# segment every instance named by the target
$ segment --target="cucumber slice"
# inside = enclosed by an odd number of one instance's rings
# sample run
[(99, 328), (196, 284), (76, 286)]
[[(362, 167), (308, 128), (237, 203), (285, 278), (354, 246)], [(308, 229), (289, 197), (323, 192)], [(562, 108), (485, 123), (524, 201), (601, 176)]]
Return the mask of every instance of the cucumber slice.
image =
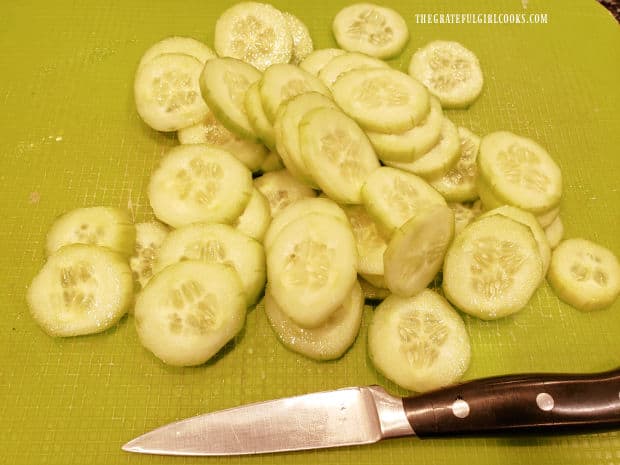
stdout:
[(215, 52), (205, 44), (195, 39), (189, 37), (173, 36), (162, 39), (147, 49), (141, 58), (139, 63), (139, 67), (156, 57), (162, 54), (171, 53), (178, 53), (192, 56), (204, 64), (208, 60), (216, 57)]
[(402, 16), (395, 10), (370, 3), (355, 3), (339, 11), (333, 20), (332, 29), (337, 43), (342, 49), (353, 52), (361, 52), (374, 57), (385, 59), (398, 55), (404, 48), (409, 38), (408, 26)]
[(159, 167), (153, 172), (148, 187), (149, 200), (154, 212), (158, 219), (174, 227), (178, 227), (196, 222), (231, 223), (241, 214), (249, 202), (252, 191), (252, 176), (250, 170), (233, 156), (230, 152), (208, 145), (193, 144), (174, 147), (161, 161)]
[(369, 131), (366, 132), (380, 159), (385, 161), (402, 162), (412, 162), (425, 154), (439, 142), (442, 126), (444, 119), (441, 105), (435, 97), (430, 97), (430, 110), (426, 117), (420, 124), (405, 132), (392, 134)]
[(500, 131), (488, 135), (482, 138), (478, 158), (478, 168), (480, 176), (494, 194), (496, 198), (503, 202), (537, 214), (545, 213), (558, 206), (562, 192), (562, 178), (560, 169), (544, 148), (532, 140), (506, 131)]
[(46, 240), (46, 255), (51, 255), (65, 245), (78, 243), (104, 246), (126, 256), (133, 255), (136, 236), (135, 227), (127, 211), (119, 208), (98, 206), (78, 208), (65, 213), (56, 219), (48, 232)]
[(338, 78), (345, 73), (353, 70), (370, 69), (380, 68), (389, 69), (390, 67), (387, 63), (381, 60), (374, 58), (362, 53), (348, 53), (333, 58), (319, 71), (318, 78), (330, 89)]
[(536, 215), (538, 221), (543, 228), (550, 226), (559, 216), (560, 212), (560, 208), (559, 206), (548, 212)]
[(337, 56), (340, 56), (346, 53), (344, 50), (335, 48), (328, 48), (324, 49), (315, 50), (303, 59), (299, 64), (300, 67), (311, 74), (318, 77), (320, 72), (329, 61)]
[(51, 336), (63, 337), (90, 334), (104, 331), (116, 323), (127, 311), (132, 302), (133, 292), (132, 274), (125, 257), (106, 248), (93, 245), (73, 244), (63, 247), (50, 257), (31, 283), (26, 296), (32, 316), (45, 332)]
[(438, 98), (444, 108), (466, 108), (478, 97), (482, 90), (484, 80), (479, 61), (475, 54), (458, 42), (444, 41), (433, 41), (414, 53), (409, 64), (409, 74), (424, 84), (432, 94)]
[(364, 300), (360, 285), (356, 283), (344, 301), (333, 313), (324, 324), (316, 328), (303, 328), (290, 319), (267, 290), (265, 297), (265, 312), (272, 327), (278, 338), (284, 346), (295, 352), (315, 360), (333, 360), (341, 357), (354, 342), (360, 329), (364, 304)]
[(377, 370), (403, 388), (419, 392), (431, 391), (454, 383), (463, 376), (469, 365), (471, 351), (469, 337), (465, 326), (460, 316), (445, 299), (435, 292), (427, 289), (414, 297), (405, 298), (394, 295), (387, 297), (376, 309), (368, 329), (368, 348), (370, 359)]
[(276, 151), (271, 151), (267, 156), (263, 162), (260, 168), (260, 172), (264, 174), (269, 172), (276, 171), (284, 170), (285, 168), (280, 156)]
[(197, 223), (177, 229), (169, 234), (161, 245), (159, 256), (154, 267), (155, 274), (171, 264), (188, 260), (195, 260), (210, 263), (220, 263), (231, 266), (235, 269), (242, 283), (248, 307), (256, 303), (264, 287), (266, 274), (264, 252), (261, 244), (257, 241), (236, 230), (232, 226), (223, 224), (203, 224)]
[(507, 203), (499, 199), (494, 193), (488, 185), (486, 181), (478, 174), (476, 181), (476, 189), (483, 208), (486, 211), (492, 210), (498, 208), (507, 204)]
[(549, 243), (550, 248), (555, 249), (560, 243), (564, 236), (564, 228), (563, 223), (560, 216), (557, 216), (553, 222), (549, 226), (544, 229), (545, 234)]
[(390, 291), (388, 289), (376, 287), (364, 279), (360, 277), (358, 281), (361, 287), (363, 295), (365, 300), (370, 301), (381, 301), (385, 299), (390, 295)]
[(460, 233), (466, 226), (470, 224), (480, 215), (482, 210), (480, 200), (473, 203), (448, 203), (448, 206), (453, 210), (455, 221), (455, 227), (454, 234), (456, 235)]
[(386, 283), (383, 275), (370, 274), (360, 273), (360, 276), (369, 283), (374, 286), (378, 288), (387, 289), (387, 285)]
[(292, 49), (290, 63), (298, 65), (314, 50), (313, 42), (309, 31), (306, 25), (296, 16), (287, 12), (282, 12), (283, 15), (286, 22), (287, 28), (292, 39)]
[(335, 82), (332, 87), (334, 99), (343, 110), (364, 128), (373, 131), (391, 133), (398, 133), (409, 130), (424, 120), (428, 114), (430, 109), (429, 94), (421, 84), (406, 74), (390, 68), (364, 69), (353, 70), (341, 75)]
[(316, 192), (308, 186), (302, 183), (295, 178), (286, 170), (279, 170), (266, 173), (254, 180), (254, 186), (266, 197), (269, 202), (271, 215), (273, 219), (278, 215), (281, 210), (292, 203), (302, 199), (316, 197)]
[(312, 110), (318, 108), (337, 108), (336, 104), (329, 98), (317, 92), (310, 92), (299, 95), (288, 100), (285, 104), (281, 105), (276, 117), (274, 125), (276, 136), (276, 145), (284, 163), (293, 176), (312, 187), (318, 188), (311, 175), (303, 159), (300, 146), (299, 125), (304, 116)]
[(243, 213), (233, 222), (233, 226), (238, 230), (248, 236), (262, 243), (271, 220), (271, 216), (269, 203), (266, 198), (258, 189), (254, 188), (250, 200)]
[(293, 48), (293, 41), (285, 18), (281, 12), (269, 4), (254, 2), (241, 2), (225, 10), (215, 24), (214, 41), (214, 47), (219, 57), (233, 57), (250, 64), (261, 71), (276, 63), (288, 63), (291, 59)]
[(177, 136), (181, 144), (208, 144), (220, 147), (228, 151), (252, 171), (257, 171), (260, 167), (267, 156), (267, 149), (261, 144), (240, 138), (231, 132), (217, 120), (213, 114), (209, 113), (205, 119), (198, 124), (177, 131)]
[(339, 203), (351, 204), (361, 204), (361, 189), (369, 175), (380, 166), (371, 144), (365, 134), (353, 120), (337, 109), (331, 108), (319, 108), (309, 112), (304, 116), (299, 125), (300, 144), (301, 152), (305, 165), (310, 171), (312, 177), (325, 193)]
[(421, 178), (413, 174), (389, 167), (381, 167), (373, 172), (368, 178), (362, 189), (362, 198), (364, 206), (370, 214), (381, 226), (386, 233), (390, 235), (416, 214), (423, 206), (438, 205), (447, 205), (443, 197)]
[(476, 221), (464, 229), (454, 240), (445, 257), (443, 271), (443, 291), (448, 300), (464, 312), (485, 320), (497, 319), (517, 312), (525, 307), (540, 283), (543, 276), (543, 267), (538, 246), (529, 227), (502, 215), (493, 215)]
[(206, 116), (209, 109), (201, 97), (199, 78), (203, 65), (199, 60), (189, 55), (174, 53), (168, 53), (154, 57), (138, 68), (134, 81), (134, 96), (137, 112), (144, 122), (152, 128), (159, 131), (173, 131), (196, 124)]
[(429, 182), (435, 189), (441, 193), (448, 202), (462, 202), (473, 201), (478, 198), (478, 193), (476, 187), (477, 168), (476, 163), (480, 142), (480, 138), (466, 128), (458, 127), (458, 134), (460, 141), (460, 157), (455, 166), (444, 175)]
[(135, 326), (142, 345), (165, 363), (176, 366), (189, 366), (200, 365), (211, 358), (240, 331), (244, 324), (246, 311), (246, 303), (239, 277), (232, 267), (221, 264), (186, 261), (169, 266), (155, 276), (137, 298), (135, 308)]
[(354, 238), (349, 225), (334, 217), (318, 213), (309, 213), (287, 225), (278, 235), (278, 239), (267, 252), (267, 265), (268, 277), (271, 293), (286, 315), (299, 325), (308, 328), (315, 328), (323, 324), (343, 302), (356, 282), (357, 254)]
[(217, 58), (208, 61), (205, 65), (200, 76), (200, 88), (202, 96), (218, 120), (229, 130), (241, 138), (256, 142), (260, 142), (248, 118), (245, 107), (245, 97), (249, 87), (261, 78), (261, 73), (255, 68), (245, 62), (231, 58)]
[(305, 198), (296, 201), (283, 208), (274, 220), (270, 224), (265, 237), (264, 244), (265, 250), (268, 251), (278, 239), (280, 232), (289, 224), (310, 213), (319, 213), (339, 219), (348, 225), (347, 216), (341, 207), (331, 200), (327, 198)]
[(351, 227), (356, 243), (358, 254), (358, 272), (373, 275), (384, 275), (384, 253), (388, 245), (380, 232), (380, 228), (363, 206), (356, 205), (343, 207)]
[(290, 99), (298, 95), (308, 92), (316, 92), (329, 97), (331, 96), (329, 89), (316, 77), (300, 68), (294, 65), (288, 64), (277, 64), (268, 68), (264, 73), (259, 85), (259, 91), (265, 112), (270, 122), (274, 123), (280, 105)]
[(244, 101), (244, 108), (251, 126), (262, 142), (271, 149), (276, 148), (275, 134), (274, 127), (265, 114), (262, 103), (259, 90), (259, 81), (255, 81), (247, 90)]
[(387, 165), (413, 173), (429, 181), (445, 175), (448, 171), (456, 165), (459, 159), (461, 153), (460, 148), (460, 141), (458, 131), (455, 125), (448, 119), (444, 117), (441, 128), (440, 138), (437, 144), (428, 152), (413, 162), (408, 163), (404, 163), (385, 161)]
[(411, 297), (420, 292), (430, 284), (441, 268), (445, 254), (454, 234), (454, 214), (448, 206), (438, 205), (419, 210), (417, 214), (394, 233), (384, 254), (385, 281), (389, 290), (395, 294), (404, 297)]
[(144, 288), (153, 275), (153, 266), (159, 254), (159, 250), (162, 243), (170, 231), (166, 226), (156, 221), (141, 223), (135, 224), (136, 232), (135, 252), (130, 259), (129, 264), (133, 274), (134, 280), (138, 285), (138, 289)]

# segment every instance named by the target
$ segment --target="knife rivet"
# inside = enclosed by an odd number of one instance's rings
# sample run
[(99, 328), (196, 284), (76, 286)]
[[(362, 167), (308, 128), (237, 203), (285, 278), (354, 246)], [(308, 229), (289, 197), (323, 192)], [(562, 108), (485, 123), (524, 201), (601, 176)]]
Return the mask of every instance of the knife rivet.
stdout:
[(464, 418), (468, 416), (470, 412), (470, 408), (468, 403), (464, 400), (458, 399), (452, 404), (451, 408), (454, 415), (458, 418)]
[(544, 411), (549, 411), (553, 409), (554, 405), (554, 400), (552, 396), (550, 394), (543, 392), (544, 393), (539, 393), (536, 398), (536, 402), (539, 408)]

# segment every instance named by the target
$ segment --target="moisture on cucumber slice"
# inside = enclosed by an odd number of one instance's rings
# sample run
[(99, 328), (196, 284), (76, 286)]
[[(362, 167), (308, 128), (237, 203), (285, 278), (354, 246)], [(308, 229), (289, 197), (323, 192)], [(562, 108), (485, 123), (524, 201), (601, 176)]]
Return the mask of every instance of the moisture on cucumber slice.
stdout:
[(559, 214), (551, 223), (551, 224), (544, 229), (545, 234), (549, 243), (550, 249), (555, 249), (560, 243), (563, 238), (564, 234), (564, 228), (563, 223)]
[(443, 276), (443, 291), (448, 300), (463, 312), (485, 320), (497, 319), (514, 313), (524, 308), (536, 290), (543, 276), (543, 266), (537, 243), (529, 227), (503, 215), (493, 215), (475, 221), (455, 237), (444, 259)]
[(259, 143), (259, 139), (250, 122), (245, 107), (245, 97), (249, 87), (261, 78), (261, 73), (255, 68), (243, 61), (232, 58), (218, 58), (207, 61), (200, 76), (200, 91), (209, 108), (226, 128), (238, 136)]
[(298, 65), (310, 54), (313, 52), (314, 48), (313, 42), (307, 27), (297, 16), (287, 12), (283, 12), (283, 14), (288, 30), (293, 42), (290, 63)]
[(310, 213), (290, 223), (278, 234), (278, 239), (267, 252), (267, 263), (268, 281), (272, 295), (286, 314), (301, 327), (314, 328), (323, 324), (343, 302), (356, 281), (357, 271), (357, 252), (353, 235), (348, 224), (332, 216), (319, 213)]
[(360, 285), (356, 283), (344, 301), (322, 325), (316, 328), (303, 328), (290, 319), (267, 290), (265, 297), (265, 312), (271, 325), (277, 336), (284, 346), (295, 352), (315, 360), (332, 360), (341, 357), (354, 342), (360, 329), (364, 304), (364, 299)]
[(338, 78), (345, 73), (353, 70), (381, 68), (388, 69), (390, 68), (388, 64), (381, 60), (362, 53), (357, 53), (353, 52), (333, 57), (320, 71), (318, 75), (319, 79), (330, 89)]
[(133, 255), (136, 236), (135, 227), (127, 211), (116, 207), (90, 207), (78, 208), (65, 213), (56, 219), (48, 232), (46, 240), (46, 252), (48, 256), (56, 252), (63, 246), (76, 243), (103, 246), (126, 256)]
[(158, 219), (174, 227), (178, 227), (196, 222), (231, 223), (241, 214), (249, 202), (252, 191), (252, 176), (250, 170), (227, 151), (213, 146), (198, 144), (175, 146), (161, 161), (159, 166), (152, 174), (148, 188), (149, 201)]
[(458, 127), (458, 134), (460, 141), (460, 157), (455, 165), (444, 175), (435, 179), (430, 179), (430, 184), (443, 195), (448, 202), (462, 202), (473, 201), (478, 198), (478, 193), (476, 187), (477, 168), (476, 163), (478, 151), (480, 143), (480, 138), (466, 128)]
[(316, 193), (313, 189), (297, 180), (285, 169), (268, 172), (254, 179), (254, 185), (269, 201), (271, 215), (274, 219), (282, 209), (294, 202), (302, 199), (316, 197)]
[(285, 168), (280, 156), (277, 152), (272, 150), (267, 156), (261, 165), (260, 169), (259, 171), (264, 174), (269, 172), (276, 171), (284, 170)]
[(153, 277), (146, 287), (137, 297), (135, 308), (135, 326), (142, 345), (165, 363), (176, 366), (190, 366), (199, 365), (210, 359), (240, 331), (244, 324), (246, 312), (246, 302), (239, 277), (232, 267), (222, 264), (185, 261), (169, 266)]
[(384, 258), (384, 277), (388, 289), (395, 294), (405, 297), (411, 297), (420, 292), (431, 283), (442, 267), (444, 256), (454, 234), (454, 214), (448, 206), (440, 205), (420, 209), (413, 218), (408, 221), (394, 233), (385, 251)]
[(351, 205), (343, 207), (355, 238), (358, 252), (358, 272), (373, 275), (384, 275), (384, 253), (387, 247), (386, 241), (380, 232), (380, 228), (372, 217), (368, 213), (364, 207), (360, 205)]
[(328, 195), (337, 202), (347, 204), (361, 204), (361, 189), (369, 175), (380, 166), (374, 150), (368, 139), (357, 123), (339, 110), (334, 108), (318, 108), (307, 113), (299, 123), (300, 146), (304, 164), (308, 168), (313, 179), (321, 188)]
[(428, 115), (430, 108), (430, 101), (428, 92), (420, 83), (406, 74), (390, 68), (369, 69), (353, 70), (341, 75), (334, 83), (332, 88), (334, 98), (343, 111), (353, 118), (365, 129), (378, 132), (397, 133), (409, 130), (423, 121)]
[(439, 140), (436, 145), (427, 152), (413, 162), (405, 163), (386, 161), (385, 163), (390, 166), (413, 173), (421, 177), (430, 182), (430, 181), (447, 173), (450, 169), (454, 167), (459, 160), (460, 154), (460, 141), (458, 132), (456, 126), (449, 119), (444, 117), (441, 127), (441, 131)]
[(81, 244), (72, 244), (63, 247), (51, 256), (33, 280), (27, 292), (27, 301), (32, 315), (35, 320), (48, 335), (63, 337), (90, 334), (103, 331), (115, 324), (127, 311), (133, 299), (133, 286), (132, 275), (126, 257), (104, 247)]
[(358, 281), (361, 287), (363, 295), (365, 300), (372, 301), (381, 301), (388, 297), (391, 293), (388, 289), (384, 288), (377, 287), (372, 284), (366, 280), (360, 277)]
[(603, 246), (588, 240), (580, 238), (571, 238), (563, 241), (554, 249), (547, 278), (553, 289), (560, 299), (579, 310), (590, 311), (602, 309), (611, 305), (620, 296), (620, 263), (612, 251)]
[(244, 101), (244, 108), (250, 124), (260, 140), (271, 149), (276, 148), (275, 134), (273, 125), (267, 117), (264, 111), (259, 90), (259, 81), (255, 81), (247, 90)]
[(402, 162), (412, 162), (425, 154), (435, 146), (439, 140), (444, 119), (441, 105), (435, 97), (430, 97), (430, 109), (428, 114), (424, 120), (410, 130), (399, 133), (384, 133), (369, 131), (366, 132), (380, 159), (385, 161)]
[(153, 266), (159, 254), (159, 250), (162, 243), (170, 231), (166, 226), (156, 221), (151, 222), (139, 223), (135, 224), (136, 230), (136, 236), (135, 251), (129, 262), (134, 278), (140, 289), (144, 288), (153, 275)]
[(369, 357), (377, 370), (400, 386), (411, 391), (422, 392), (434, 390), (454, 383), (460, 379), (469, 366), (471, 351), (469, 337), (463, 320), (447, 301), (434, 291), (426, 289), (416, 296), (407, 298), (394, 295), (387, 297), (376, 309), (368, 329), (368, 345)]
[(438, 205), (447, 205), (443, 197), (421, 178), (411, 173), (388, 167), (381, 167), (373, 172), (367, 179), (362, 189), (362, 198), (364, 206), (370, 214), (383, 228), (390, 235), (416, 214), (423, 206)]
[(482, 205), (479, 200), (473, 203), (448, 203), (448, 206), (453, 210), (455, 221), (455, 227), (454, 234), (457, 235), (468, 225), (472, 223), (481, 213), (482, 209)]
[(432, 94), (438, 98), (444, 108), (464, 108), (470, 105), (481, 93), (483, 85), (483, 76), (478, 59), (475, 54), (458, 42), (442, 41), (433, 41), (414, 53), (409, 64), (409, 74), (416, 78), (426, 86)]
[(263, 194), (258, 189), (254, 188), (250, 200), (243, 213), (233, 222), (233, 226), (238, 230), (248, 236), (262, 242), (271, 221), (271, 216), (269, 202)]
[(267, 155), (267, 149), (261, 144), (237, 137), (218, 121), (213, 113), (209, 113), (205, 119), (197, 124), (177, 131), (177, 136), (181, 144), (208, 144), (217, 146), (229, 151), (251, 171), (257, 171), (261, 166)]
[(137, 111), (144, 122), (152, 128), (159, 131), (173, 131), (196, 124), (206, 116), (209, 110), (200, 94), (199, 78), (204, 64), (192, 56), (178, 53), (166, 53), (153, 58), (138, 68), (134, 81), (134, 97)]
[(337, 43), (342, 49), (353, 52), (361, 52), (374, 57), (385, 59), (398, 55), (404, 48), (409, 38), (408, 26), (402, 16), (395, 10), (370, 3), (355, 3), (340, 10), (335, 17), (332, 24), (333, 33)]
[(299, 64), (300, 67), (311, 74), (318, 77), (319, 73), (330, 60), (346, 53), (344, 50), (336, 48), (326, 48), (314, 51), (304, 58)]
[(237, 272), (241, 280), (248, 307), (256, 303), (264, 287), (266, 276), (264, 251), (262, 245), (254, 239), (247, 236), (229, 225), (221, 224), (205, 224), (197, 223), (174, 230), (167, 236), (160, 248), (159, 256), (153, 269), (156, 273), (173, 263), (189, 260), (196, 260), (208, 263), (222, 263), (233, 267)]
[(478, 158), (478, 173), (496, 198), (503, 202), (529, 211), (536, 214), (544, 213), (558, 206), (562, 193), (562, 176), (558, 166), (545, 149), (533, 140), (505, 131), (499, 131), (484, 136), (481, 141)]
[(208, 60), (216, 57), (215, 52), (207, 45), (195, 39), (189, 37), (173, 36), (162, 39), (147, 49), (141, 58), (139, 63), (139, 67), (148, 62), (159, 55), (167, 53), (179, 53), (192, 56), (204, 64)]
[(269, 4), (254, 2), (241, 2), (225, 10), (215, 23), (214, 42), (214, 47), (219, 57), (232, 57), (250, 64), (261, 71), (276, 63), (288, 63), (291, 59), (293, 48), (293, 41), (284, 14)]

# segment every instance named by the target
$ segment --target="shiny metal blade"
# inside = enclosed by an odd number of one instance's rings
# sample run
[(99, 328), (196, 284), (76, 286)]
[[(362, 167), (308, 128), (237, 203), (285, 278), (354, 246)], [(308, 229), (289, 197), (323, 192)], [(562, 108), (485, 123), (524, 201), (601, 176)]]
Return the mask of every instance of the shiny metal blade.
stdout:
[(251, 404), (194, 417), (166, 425), (136, 438), (124, 445), (123, 450), (130, 452), (171, 455), (237, 455), (299, 450), (374, 443), (386, 437), (414, 434), (404, 412), (401, 399), (390, 396), (381, 387), (371, 386), (340, 389)]

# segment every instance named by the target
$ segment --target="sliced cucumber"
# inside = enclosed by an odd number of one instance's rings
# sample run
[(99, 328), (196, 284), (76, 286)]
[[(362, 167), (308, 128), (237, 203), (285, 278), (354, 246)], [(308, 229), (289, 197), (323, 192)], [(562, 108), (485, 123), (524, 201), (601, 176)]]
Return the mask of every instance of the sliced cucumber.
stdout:
[(293, 42), (290, 63), (298, 65), (310, 54), (313, 52), (314, 48), (313, 42), (309, 31), (306, 25), (296, 16), (287, 12), (283, 12), (283, 14), (288, 30)]
[(500, 131), (488, 135), (482, 138), (479, 151), (478, 160), (479, 175), (498, 200), (536, 214), (544, 213), (558, 206), (562, 192), (562, 178), (560, 169), (544, 148), (532, 140), (506, 131)]
[(354, 342), (360, 329), (364, 304), (364, 300), (360, 285), (356, 283), (344, 301), (322, 325), (316, 328), (303, 328), (290, 319), (267, 290), (265, 297), (265, 311), (269, 321), (278, 338), (284, 346), (295, 352), (315, 360), (332, 360), (341, 357)]
[(559, 216), (560, 212), (560, 208), (559, 206), (545, 213), (540, 214), (535, 216), (538, 221), (543, 228), (550, 226)]
[(238, 230), (248, 236), (262, 243), (271, 220), (271, 216), (269, 203), (266, 198), (258, 189), (254, 188), (250, 200), (243, 213), (233, 222), (233, 226)]
[(387, 288), (387, 284), (386, 283), (383, 275), (370, 274), (360, 273), (361, 278), (362, 278), (372, 285), (378, 288), (386, 289)]
[(400, 227), (417, 213), (421, 207), (433, 205), (447, 205), (443, 197), (421, 178), (413, 174), (389, 167), (381, 167), (373, 172), (367, 179), (362, 189), (362, 198), (364, 206), (370, 214), (390, 236), (396, 229)]
[(261, 142), (249, 121), (245, 106), (245, 97), (249, 87), (261, 78), (261, 73), (255, 68), (245, 62), (232, 58), (217, 58), (208, 61), (205, 65), (200, 76), (200, 88), (202, 96), (218, 120), (230, 131), (242, 138), (257, 142)]
[(465, 227), (471, 223), (480, 215), (482, 210), (480, 201), (479, 200), (473, 203), (448, 203), (448, 206), (453, 210), (455, 221), (455, 229), (454, 234), (456, 235), (460, 233)]
[(154, 276), (137, 298), (135, 308), (135, 321), (136, 329), (142, 345), (165, 363), (177, 366), (192, 366), (202, 364), (212, 357), (241, 330), (244, 324), (246, 311), (246, 303), (239, 277), (232, 267), (220, 264), (186, 261), (169, 266)]
[(407, 131), (400, 133), (384, 133), (369, 131), (366, 132), (380, 159), (385, 161), (402, 162), (412, 162), (425, 154), (435, 146), (438, 142), (441, 134), (442, 124), (444, 120), (443, 113), (440, 103), (435, 97), (430, 97), (430, 110), (424, 121)]
[(368, 213), (364, 207), (360, 205), (343, 207), (355, 238), (358, 254), (358, 271), (363, 274), (380, 275), (384, 275), (384, 253), (388, 245), (380, 232), (380, 228), (375, 221)]
[(199, 80), (203, 65), (199, 60), (189, 55), (174, 53), (168, 53), (154, 57), (138, 68), (134, 81), (134, 95), (137, 112), (145, 123), (155, 130), (162, 131), (173, 131), (196, 124), (206, 116), (209, 110), (201, 96)]
[(319, 108), (308, 112), (299, 123), (300, 145), (303, 160), (313, 179), (320, 187), (326, 193), (337, 202), (348, 204), (361, 204), (361, 189), (369, 175), (380, 166), (374, 150), (368, 139), (357, 123), (336, 108)]
[(390, 295), (390, 291), (388, 289), (382, 288), (377, 287), (370, 283), (366, 280), (360, 277), (358, 281), (361, 287), (363, 295), (365, 300), (372, 301), (382, 301)]
[(192, 56), (204, 64), (208, 60), (216, 57), (215, 52), (205, 44), (195, 39), (188, 37), (173, 36), (162, 39), (147, 49), (141, 58), (139, 63), (139, 67), (148, 62), (159, 55), (169, 53), (178, 53)]
[(374, 58), (362, 53), (346, 53), (343, 55), (333, 57), (319, 72), (318, 77), (327, 87), (331, 88), (335, 82), (340, 76), (349, 71), (363, 69), (369, 69), (382, 68), (386, 69), (390, 68), (388, 64), (380, 59)]
[(454, 167), (459, 160), (460, 154), (460, 141), (458, 132), (456, 126), (448, 119), (444, 117), (441, 128), (440, 137), (438, 143), (425, 154), (411, 163), (403, 163), (387, 161), (385, 163), (390, 166), (411, 172), (429, 181), (445, 175), (450, 169)]
[(483, 178), (478, 174), (476, 181), (476, 190), (484, 210), (488, 211), (508, 204), (507, 203), (499, 199), (494, 193), (488, 185), (488, 183), (482, 179)]
[(344, 50), (336, 48), (317, 49), (304, 58), (304, 60), (299, 63), (299, 66), (306, 71), (318, 77), (320, 72), (323, 68), (331, 59), (346, 53)]
[(169, 229), (164, 225), (155, 221), (150, 222), (140, 223), (135, 225), (136, 229), (136, 236), (135, 251), (129, 262), (134, 278), (140, 289), (144, 288), (153, 275), (153, 266), (159, 254), (159, 250), (163, 241), (169, 233)]
[(255, 81), (247, 90), (244, 101), (244, 108), (251, 126), (262, 142), (271, 149), (274, 149), (276, 145), (274, 127), (265, 114), (262, 103), (259, 90), (259, 81)]
[(267, 156), (263, 162), (260, 168), (260, 172), (264, 174), (269, 172), (276, 171), (284, 170), (285, 168), (280, 156), (277, 152), (272, 150)]
[(212, 113), (209, 113), (205, 119), (198, 124), (177, 131), (177, 136), (181, 144), (208, 144), (217, 146), (227, 150), (252, 171), (257, 171), (260, 167), (267, 156), (267, 149), (261, 144), (237, 137), (218, 121)]
[(76, 243), (103, 246), (126, 256), (133, 255), (136, 236), (135, 227), (127, 211), (119, 208), (98, 206), (78, 208), (65, 213), (56, 219), (48, 232), (46, 240), (46, 252), (48, 256), (56, 252), (63, 246)]
[(48, 335), (63, 337), (90, 334), (104, 331), (116, 323), (127, 311), (132, 302), (133, 292), (132, 276), (126, 257), (104, 247), (81, 244), (72, 244), (63, 247), (51, 256), (33, 280), (27, 292), (27, 300), (31, 314), (35, 320)]
[(370, 3), (356, 3), (340, 10), (335, 17), (332, 24), (333, 33), (337, 43), (342, 49), (353, 52), (361, 52), (374, 57), (385, 59), (398, 55), (404, 48), (409, 38), (408, 26), (402, 16), (395, 10)]
[(420, 292), (430, 284), (441, 268), (446, 251), (454, 235), (454, 214), (448, 206), (440, 205), (435, 205), (430, 207), (420, 209), (413, 218), (409, 220), (393, 234), (384, 255), (384, 275), (387, 288), (395, 294), (404, 297), (411, 297)]
[(267, 252), (267, 263), (268, 279), (271, 293), (286, 315), (299, 325), (308, 328), (315, 328), (323, 324), (343, 302), (356, 282), (357, 264), (357, 254), (354, 237), (348, 224), (332, 216), (316, 213), (309, 213), (287, 225), (278, 235), (278, 239)]
[(292, 176), (287, 170), (283, 170), (271, 171), (264, 174), (254, 180), (254, 185), (269, 201), (271, 215), (274, 219), (282, 209), (294, 202), (304, 198), (316, 197), (316, 192), (308, 186), (302, 183)]
[(525, 307), (540, 283), (543, 276), (543, 267), (538, 246), (529, 227), (502, 215), (493, 215), (474, 222), (456, 236), (445, 257), (443, 271), (443, 290), (449, 301), (464, 312), (485, 320), (497, 319), (517, 312)]
[(254, 2), (240, 2), (224, 11), (215, 24), (214, 41), (214, 47), (219, 57), (232, 57), (250, 64), (260, 70), (264, 70), (271, 65), (277, 63), (288, 63), (291, 59), (293, 48), (293, 41), (284, 15), (278, 10), (269, 4)]
[(476, 187), (477, 168), (476, 163), (478, 151), (480, 143), (480, 138), (466, 128), (458, 127), (458, 134), (460, 141), (460, 157), (455, 166), (444, 175), (435, 179), (430, 180), (430, 184), (443, 195), (448, 202), (462, 202), (473, 201), (478, 198), (478, 193)]
[(547, 278), (553, 289), (560, 299), (579, 310), (586, 311), (600, 310), (609, 306), (620, 296), (620, 263), (612, 251), (600, 245), (588, 240), (579, 238), (571, 238), (563, 241), (554, 249)]
[(433, 41), (414, 53), (409, 64), (409, 74), (416, 78), (426, 86), (432, 94), (438, 98), (444, 108), (464, 108), (468, 106), (478, 97), (482, 90), (484, 80), (479, 61), (475, 54), (458, 42), (442, 41)]
[(159, 166), (152, 174), (148, 188), (149, 201), (158, 219), (174, 227), (178, 227), (196, 222), (231, 223), (241, 214), (249, 202), (252, 191), (252, 176), (250, 170), (233, 156), (230, 152), (208, 145), (192, 144), (173, 147), (161, 161)]
[(544, 231), (548, 241), (551, 249), (555, 249), (560, 243), (564, 236), (564, 228), (563, 223), (560, 216), (557, 216), (550, 225), (545, 228)]
[(376, 69), (361, 69), (353, 70), (341, 75), (334, 83), (332, 88), (334, 98), (343, 111), (353, 118), (365, 129), (378, 132), (397, 133), (409, 130), (424, 120), (428, 114), (430, 109), (429, 94), (421, 84), (406, 74), (390, 68), (380, 68)]
[(222, 263), (233, 267), (237, 272), (241, 280), (248, 307), (256, 303), (264, 287), (266, 273), (264, 252), (261, 244), (257, 241), (236, 230), (232, 226), (223, 224), (203, 224), (197, 223), (174, 230), (167, 236), (160, 248), (159, 256), (154, 267), (155, 273), (159, 272), (167, 266), (180, 261), (193, 260), (202, 261), (208, 263)]
[(370, 359), (377, 370), (400, 386), (412, 391), (423, 392), (434, 390), (454, 383), (462, 377), (469, 365), (471, 351), (469, 337), (465, 326), (460, 316), (445, 299), (435, 292), (428, 289), (413, 297), (406, 298), (393, 295), (386, 298), (376, 309), (368, 329), (368, 348)]

